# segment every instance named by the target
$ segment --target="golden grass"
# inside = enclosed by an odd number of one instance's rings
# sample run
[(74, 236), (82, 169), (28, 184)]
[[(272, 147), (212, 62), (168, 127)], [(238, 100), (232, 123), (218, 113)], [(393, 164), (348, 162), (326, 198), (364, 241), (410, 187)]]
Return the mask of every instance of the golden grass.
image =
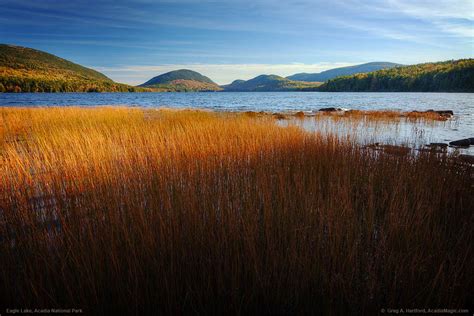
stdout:
[(306, 132), (296, 127), (279, 127), (271, 116), (193, 111), (161, 111), (119, 108), (54, 108), (40, 109), (0, 108), (0, 303), (8, 307), (25, 306), (36, 308), (71, 307), (81, 308), (87, 313), (117, 312), (139, 314), (149, 313), (184, 314), (258, 313), (263, 314), (345, 313), (372, 314), (386, 307), (464, 307), (472, 299), (473, 191), (471, 166), (457, 163), (448, 156), (427, 153), (396, 155), (365, 149), (353, 143), (330, 136)]

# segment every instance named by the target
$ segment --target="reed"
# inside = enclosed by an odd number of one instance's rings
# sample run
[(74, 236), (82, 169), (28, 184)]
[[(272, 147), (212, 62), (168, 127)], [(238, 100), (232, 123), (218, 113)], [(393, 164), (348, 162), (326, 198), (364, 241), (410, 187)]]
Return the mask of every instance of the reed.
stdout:
[(271, 116), (195, 111), (149, 110), (118, 108), (0, 108), (0, 303), (6, 307), (61, 308), (81, 308), (87, 313), (117, 312), (135, 314), (154, 313), (177, 314), (234, 314), (257, 313), (263, 314), (346, 313), (373, 314), (383, 308), (462, 308), (472, 301), (472, 289), (474, 197), (471, 166), (444, 154), (421, 153), (401, 156), (367, 149), (351, 141), (330, 135), (307, 132), (295, 126), (280, 127)]

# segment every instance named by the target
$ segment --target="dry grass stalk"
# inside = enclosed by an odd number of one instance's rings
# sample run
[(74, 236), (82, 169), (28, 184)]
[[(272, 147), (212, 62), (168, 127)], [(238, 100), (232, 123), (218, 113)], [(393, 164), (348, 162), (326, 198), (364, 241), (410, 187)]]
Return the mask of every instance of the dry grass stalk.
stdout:
[(472, 301), (473, 188), (471, 166), (453, 163), (447, 155), (418, 154), (394, 155), (362, 148), (353, 143), (329, 136), (306, 132), (296, 127), (278, 127), (272, 117), (191, 111), (148, 111), (119, 108), (60, 108), (34, 109), (0, 108), (0, 296), (4, 305), (33, 307), (76, 306), (88, 312), (168, 313), (345, 313), (370, 314), (388, 306), (461, 307)]

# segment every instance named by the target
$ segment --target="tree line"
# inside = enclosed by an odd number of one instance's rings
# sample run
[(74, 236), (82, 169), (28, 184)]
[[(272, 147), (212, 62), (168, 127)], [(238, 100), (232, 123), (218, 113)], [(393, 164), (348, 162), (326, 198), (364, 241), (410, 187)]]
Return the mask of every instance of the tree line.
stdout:
[(462, 59), (462, 60), (433, 63), (420, 64), (409, 66), (391, 68), (368, 73), (364, 73), (340, 77), (330, 80), (323, 84), (318, 90), (321, 91), (338, 92), (336, 91), (373, 92), (474, 92), (474, 59)]
[(123, 84), (118, 84), (113, 82), (88, 80), (66, 80), (56, 79), (52, 80), (44, 79), (13, 77), (0, 77), (0, 92), (135, 92), (144, 91), (148, 89), (134, 87)]

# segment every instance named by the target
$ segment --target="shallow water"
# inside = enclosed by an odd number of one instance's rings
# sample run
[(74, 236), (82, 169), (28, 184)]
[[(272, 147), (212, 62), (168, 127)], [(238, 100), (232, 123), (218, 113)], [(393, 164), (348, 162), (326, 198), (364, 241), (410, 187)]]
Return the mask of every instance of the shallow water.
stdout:
[[(255, 92), (247, 93), (243, 92), (231, 93), (202, 92), (200, 93), (45, 93), (29, 94), (25, 93), (13, 94), (0, 93), (0, 106), (83, 106), (116, 105), (152, 108), (164, 107), (189, 108), (199, 108), (220, 111), (250, 111), (286, 112), (297, 111), (312, 112), (324, 107), (338, 107), (350, 109), (375, 110), (399, 110), (404, 111), (433, 109), (438, 110), (453, 110), (456, 116), (450, 121), (434, 124), (419, 124), (403, 123), (382, 128), (378, 127), (369, 131), (376, 139), (397, 141), (401, 143), (406, 143), (415, 139), (417, 144), (424, 142), (447, 142), (463, 138), (474, 137), (474, 94), (466, 93), (338, 93), (316, 92)], [(308, 119), (303, 127), (311, 130), (315, 128)], [(474, 148), (461, 150), (465, 152), (474, 153)], [(341, 130), (346, 133), (346, 128)]]
[[(451, 140), (443, 138), (443, 134), (449, 136), (449, 131), (458, 129), (458, 122), (455, 118), (445, 121), (412, 121), (402, 118), (398, 122), (392, 121), (378, 121), (351, 119), (333, 119), (327, 116), (315, 116), (302, 119), (290, 117), (289, 119), (277, 121), (280, 126), (294, 125), (299, 126), (311, 132), (320, 132), (324, 134), (335, 134), (362, 144), (367, 145), (377, 143), (395, 145), (401, 145), (416, 149), (429, 149), (425, 145), (432, 143), (446, 143)], [(474, 146), (467, 148), (447, 148), (449, 152), (457, 151), (458, 153), (474, 155)]]

